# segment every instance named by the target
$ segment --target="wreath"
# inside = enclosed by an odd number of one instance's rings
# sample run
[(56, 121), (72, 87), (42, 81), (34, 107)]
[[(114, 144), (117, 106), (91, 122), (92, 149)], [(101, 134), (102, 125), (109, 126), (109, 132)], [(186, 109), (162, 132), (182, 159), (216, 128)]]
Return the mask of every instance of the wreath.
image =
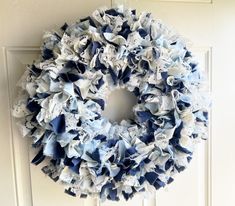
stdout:
[[(202, 139), (206, 139), (208, 123), (208, 107), (207, 94), (202, 90), (204, 79), (197, 62), (186, 44), (185, 40), (162, 23), (159, 19), (154, 19), (150, 13), (142, 13), (137, 15), (135, 10), (119, 7), (109, 9), (101, 8), (93, 12), (90, 16), (70, 25), (64, 24), (59, 31), (48, 32), (44, 34), (40, 58), (28, 66), (18, 85), (22, 89), (13, 109), (13, 115), (17, 118), (19, 127), (23, 135), (32, 138), (32, 146), (38, 152), (31, 162), (36, 165), (42, 162), (48, 163), (41, 170), (54, 180), (65, 185), (65, 192), (73, 196), (85, 197), (90, 196), (99, 196), (102, 201), (108, 199), (118, 201), (122, 196), (127, 200), (137, 193), (161, 188), (172, 182), (175, 174), (184, 170), (192, 158), (195, 145)], [(101, 114), (105, 107), (108, 94), (118, 88), (123, 88), (135, 94), (138, 101), (133, 108), (135, 118), (123, 120), (119, 123), (110, 121)]]

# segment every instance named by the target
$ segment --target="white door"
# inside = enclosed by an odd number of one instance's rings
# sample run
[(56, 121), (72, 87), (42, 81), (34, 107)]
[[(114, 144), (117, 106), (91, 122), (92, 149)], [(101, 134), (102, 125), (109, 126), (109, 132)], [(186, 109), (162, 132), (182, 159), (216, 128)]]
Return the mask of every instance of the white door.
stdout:
[[(56, 0), (0, 0), (0, 72), (0, 155), (0, 163), (1, 167), (0, 174), (0, 206), (62, 206), (66, 205), (103, 206), (113, 205), (126, 206), (169, 206), (173, 205), (180, 206), (235, 206), (235, 181), (232, 176), (235, 170), (234, 157), (235, 136), (233, 132), (235, 96), (234, 78), (235, 74), (234, 64), (235, 32), (235, 0), (229, 0), (118, 0), (114, 1), (108, 0), (72, 0), (68, 1)], [(39, 166), (34, 166), (29, 163), (33, 156), (32, 151), (26, 139), (22, 139), (10, 115), (10, 110), (16, 91), (15, 84), (24, 70), (26, 64), (31, 64), (32, 60), (38, 57), (41, 38), (43, 32), (61, 26), (65, 21), (69, 23), (87, 15), (100, 6), (110, 6), (118, 3), (122, 3), (139, 11), (149, 11), (182, 34), (194, 43), (193, 49), (197, 55), (202, 66), (208, 75), (213, 95), (213, 108), (211, 114), (210, 140), (201, 144), (191, 164), (187, 170), (177, 176), (175, 182), (168, 187), (156, 192), (155, 197), (144, 201), (141, 195), (128, 202), (122, 201), (113, 203), (109, 202), (101, 203), (95, 199), (80, 199), (71, 197), (63, 193), (63, 188), (43, 175)]]

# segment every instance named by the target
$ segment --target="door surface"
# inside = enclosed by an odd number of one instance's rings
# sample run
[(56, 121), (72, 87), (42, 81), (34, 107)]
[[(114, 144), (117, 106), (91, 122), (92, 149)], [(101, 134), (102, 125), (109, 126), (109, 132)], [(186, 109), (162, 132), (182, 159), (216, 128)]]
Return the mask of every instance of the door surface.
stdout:
[[(72, 0), (68, 1), (58, 0), (0, 0), (0, 83), (0, 163), (1, 167), (0, 174), (0, 206), (73, 206), (77, 205), (90, 206), (172, 206), (222, 206), (235, 206), (235, 181), (232, 176), (235, 170), (234, 157), (235, 136), (233, 132), (235, 96), (234, 78), (235, 74), (234, 64), (235, 30), (235, 0), (229, 0), (119, 0), (85, 0)], [(49, 178), (44, 176), (40, 169), (42, 167), (29, 164), (34, 154), (30, 147), (30, 142), (26, 139), (21, 138), (13, 119), (11, 118), (10, 111), (16, 92), (15, 84), (25, 69), (25, 65), (29, 64), (38, 57), (42, 34), (45, 31), (60, 27), (65, 22), (70, 23), (88, 15), (99, 6), (109, 6), (120, 3), (132, 8), (136, 8), (138, 12), (145, 11), (152, 12), (154, 16), (161, 19), (193, 43), (192, 48), (208, 78), (209, 84), (208, 89), (212, 91), (213, 107), (210, 113), (210, 128), (208, 141), (200, 144), (188, 169), (182, 173), (176, 176), (175, 182), (168, 187), (156, 192), (152, 198), (144, 199), (142, 195), (138, 196), (127, 202), (122, 200), (114, 203), (109, 201), (101, 203), (96, 199), (81, 199), (71, 197), (63, 193), (63, 187), (55, 183)]]

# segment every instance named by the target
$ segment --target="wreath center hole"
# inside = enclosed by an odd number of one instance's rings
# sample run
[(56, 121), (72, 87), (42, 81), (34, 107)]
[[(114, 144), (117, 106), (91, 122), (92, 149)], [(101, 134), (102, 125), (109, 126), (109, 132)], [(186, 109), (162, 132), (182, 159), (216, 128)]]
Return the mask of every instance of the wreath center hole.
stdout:
[(121, 122), (122, 120), (133, 119), (134, 119), (134, 117), (133, 106), (137, 104), (137, 99), (135, 95), (131, 92), (125, 89), (116, 89), (110, 93), (107, 99), (106, 105), (104, 110), (102, 114), (112, 122)]

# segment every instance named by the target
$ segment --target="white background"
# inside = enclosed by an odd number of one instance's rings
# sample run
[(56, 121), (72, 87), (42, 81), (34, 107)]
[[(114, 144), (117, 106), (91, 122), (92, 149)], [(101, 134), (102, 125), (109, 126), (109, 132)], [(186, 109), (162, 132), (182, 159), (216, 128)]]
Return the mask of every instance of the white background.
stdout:
[[(174, 205), (179, 206), (235, 206), (235, 181), (233, 176), (235, 171), (234, 154), (235, 141), (234, 128), (235, 83), (234, 79), (235, 73), (235, 51), (235, 0), (229, 0), (138, 0), (122, 1), (118, 0), (111, 2), (111, 0), (25, 0), (0, 0), (0, 136), (0, 181), (0, 206), (68, 206), (82, 205), (87, 206), (110, 205), (123, 206), (127, 205), (132, 206), (170, 206)], [(63, 189), (60, 185), (56, 184), (42, 174), (40, 165), (36, 167), (29, 164), (33, 154), (26, 139), (21, 138), (10, 115), (10, 110), (16, 91), (15, 84), (24, 70), (26, 64), (32, 63), (33, 59), (37, 58), (42, 35), (44, 31), (60, 27), (65, 21), (70, 23), (88, 15), (99, 6), (110, 6), (116, 3), (122, 3), (139, 11), (149, 11), (182, 34), (193, 42), (193, 49), (208, 76), (212, 92), (213, 106), (211, 113), (210, 137), (208, 141), (201, 144), (188, 170), (177, 176), (175, 182), (165, 189), (157, 192), (154, 197), (146, 200), (139, 196), (128, 202), (123, 201), (115, 203), (107, 202), (101, 203), (96, 199), (85, 199), (73, 198), (63, 193)]]

